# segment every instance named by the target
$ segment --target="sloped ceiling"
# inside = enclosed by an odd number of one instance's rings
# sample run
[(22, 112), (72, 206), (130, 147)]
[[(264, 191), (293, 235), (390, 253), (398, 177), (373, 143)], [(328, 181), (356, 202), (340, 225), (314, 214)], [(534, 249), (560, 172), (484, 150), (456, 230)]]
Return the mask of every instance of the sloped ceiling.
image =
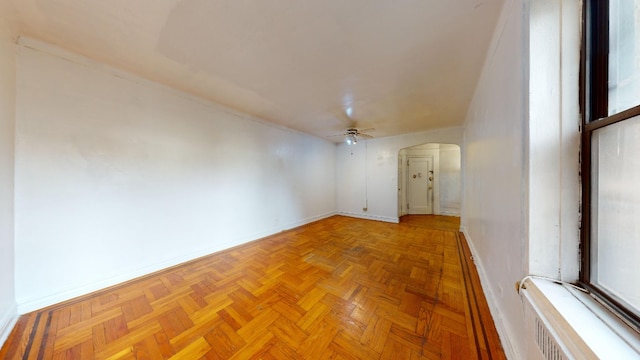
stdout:
[(218, 103), (265, 120), (321, 137), (338, 134), (348, 127), (375, 128), (371, 135), (382, 137), (462, 124), (484, 60), (503, 0), (145, 0), (3, 0), (2, 12), (14, 22), (19, 34), (48, 42), (74, 52)]

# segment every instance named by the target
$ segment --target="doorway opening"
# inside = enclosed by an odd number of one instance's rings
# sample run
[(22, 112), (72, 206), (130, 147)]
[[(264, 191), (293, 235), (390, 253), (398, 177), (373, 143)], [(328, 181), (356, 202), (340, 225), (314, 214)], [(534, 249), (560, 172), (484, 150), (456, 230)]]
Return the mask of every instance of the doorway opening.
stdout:
[(461, 163), (460, 146), (453, 144), (429, 143), (402, 149), (398, 155), (398, 217), (410, 214), (424, 214), (460, 216), (461, 206)]

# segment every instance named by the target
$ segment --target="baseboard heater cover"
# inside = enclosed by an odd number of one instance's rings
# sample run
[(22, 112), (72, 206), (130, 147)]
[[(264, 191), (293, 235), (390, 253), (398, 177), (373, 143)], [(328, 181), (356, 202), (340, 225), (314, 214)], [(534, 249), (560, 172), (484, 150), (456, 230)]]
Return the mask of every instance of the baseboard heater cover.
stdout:
[(521, 292), (521, 299), (523, 303), (527, 340), (527, 359), (554, 360), (599, 359), (553, 305), (536, 286), (529, 282), (527, 288)]

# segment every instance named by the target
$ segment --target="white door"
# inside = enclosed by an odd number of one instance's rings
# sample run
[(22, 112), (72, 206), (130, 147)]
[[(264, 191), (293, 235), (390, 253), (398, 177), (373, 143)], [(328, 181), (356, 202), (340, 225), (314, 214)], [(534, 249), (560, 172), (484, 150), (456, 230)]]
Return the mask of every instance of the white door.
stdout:
[(407, 206), (409, 214), (433, 214), (433, 157), (409, 157), (408, 161), (407, 188), (408, 192), (407, 197)]

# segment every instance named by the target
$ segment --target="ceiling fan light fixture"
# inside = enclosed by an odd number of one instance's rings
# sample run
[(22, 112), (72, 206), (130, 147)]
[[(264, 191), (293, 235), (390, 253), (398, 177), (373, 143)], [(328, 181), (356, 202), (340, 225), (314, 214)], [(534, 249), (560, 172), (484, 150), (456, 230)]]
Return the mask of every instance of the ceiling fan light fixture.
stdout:
[(352, 134), (348, 134), (345, 138), (345, 143), (346, 141), (347, 145), (353, 145), (357, 144), (357, 140), (356, 136)]

